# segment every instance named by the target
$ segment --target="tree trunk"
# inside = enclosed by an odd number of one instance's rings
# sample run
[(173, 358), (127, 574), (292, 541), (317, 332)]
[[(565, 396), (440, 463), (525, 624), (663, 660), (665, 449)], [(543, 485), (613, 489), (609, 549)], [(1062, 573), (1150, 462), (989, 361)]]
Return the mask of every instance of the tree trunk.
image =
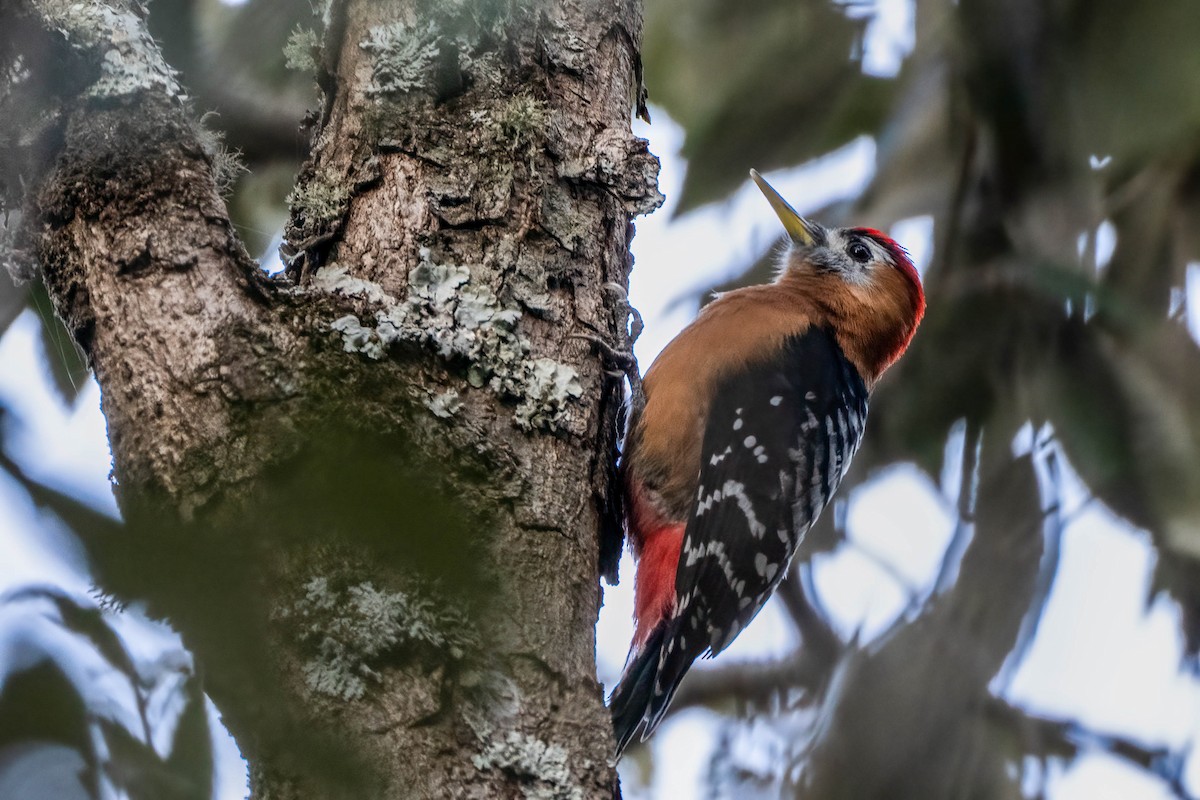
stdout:
[(656, 161), (628, 129), (639, 82), (640, 3), (336, 2), (326, 13), (317, 77), (324, 93), (313, 149), (291, 198), (287, 279), (268, 280), (246, 253), (228, 219), (214, 180), (214, 155), (145, 28), (141, 6), (25, 0), (6, 7), (5, 64), (20, 56), (29, 77), (3, 100), (28, 97), (44, 112), (4, 139), (6, 192), (26, 184), (25, 223), (8, 259), (35, 261), (66, 323), (88, 355), (102, 389), (125, 528), (121, 536), (87, 542), (106, 590), (142, 599), (181, 630), (229, 727), (250, 763), (255, 797), (604, 797), (612, 794), (611, 736), (593, 666), (602, 530), (614, 537), (609, 490), (619, 385), (587, 336), (626, 349), (626, 308), (616, 288), (626, 286), (631, 218), (657, 206)]

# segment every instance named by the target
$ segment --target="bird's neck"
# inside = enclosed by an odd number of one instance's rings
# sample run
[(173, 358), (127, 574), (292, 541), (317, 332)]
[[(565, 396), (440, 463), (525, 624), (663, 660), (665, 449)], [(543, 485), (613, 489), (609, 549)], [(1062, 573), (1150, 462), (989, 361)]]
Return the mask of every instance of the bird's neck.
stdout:
[(795, 276), (786, 276), (775, 285), (796, 297), (796, 303), (806, 309), (813, 325), (826, 326), (832, 330), (843, 352), (857, 370), (870, 390), (890, 365), (896, 361), (908, 346), (916, 327), (908, 291), (901, 282), (852, 285), (834, 275), (806, 274)]

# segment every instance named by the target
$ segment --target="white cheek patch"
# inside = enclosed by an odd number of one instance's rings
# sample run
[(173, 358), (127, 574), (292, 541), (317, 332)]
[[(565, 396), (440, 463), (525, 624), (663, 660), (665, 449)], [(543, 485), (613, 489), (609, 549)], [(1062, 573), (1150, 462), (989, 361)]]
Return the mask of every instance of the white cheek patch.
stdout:
[(836, 255), (840, 266), (840, 275), (847, 284), (868, 289), (874, 289), (878, 271), (881, 266), (893, 265), (890, 256), (879, 244), (869, 238), (857, 237), (860, 242), (867, 247), (872, 257), (865, 263), (860, 263), (851, 258), (846, 250), (851, 241), (838, 230), (830, 235), (830, 247)]

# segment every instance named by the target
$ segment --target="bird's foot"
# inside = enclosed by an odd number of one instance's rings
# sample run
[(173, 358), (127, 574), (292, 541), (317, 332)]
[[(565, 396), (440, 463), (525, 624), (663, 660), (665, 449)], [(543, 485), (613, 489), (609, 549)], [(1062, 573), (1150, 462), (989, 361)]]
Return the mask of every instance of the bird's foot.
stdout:
[(603, 359), (613, 366), (617, 367), (617, 370), (605, 370), (606, 374), (616, 378), (623, 378), (632, 370), (636, 370), (637, 362), (632, 352), (622, 350), (615, 346), (599, 335), (588, 333), (571, 334), (572, 338), (585, 340), (591, 343), (600, 354)]

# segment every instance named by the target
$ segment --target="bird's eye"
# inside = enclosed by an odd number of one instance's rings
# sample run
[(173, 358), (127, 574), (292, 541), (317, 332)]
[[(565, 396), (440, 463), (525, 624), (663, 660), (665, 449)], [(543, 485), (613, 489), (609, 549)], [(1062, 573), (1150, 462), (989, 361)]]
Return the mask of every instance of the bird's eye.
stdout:
[(852, 241), (846, 250), (852, 259), (859, 263), (865, 263), (870, 260), (871, 254), (870, 250), (865, 244), (860, 241)]

